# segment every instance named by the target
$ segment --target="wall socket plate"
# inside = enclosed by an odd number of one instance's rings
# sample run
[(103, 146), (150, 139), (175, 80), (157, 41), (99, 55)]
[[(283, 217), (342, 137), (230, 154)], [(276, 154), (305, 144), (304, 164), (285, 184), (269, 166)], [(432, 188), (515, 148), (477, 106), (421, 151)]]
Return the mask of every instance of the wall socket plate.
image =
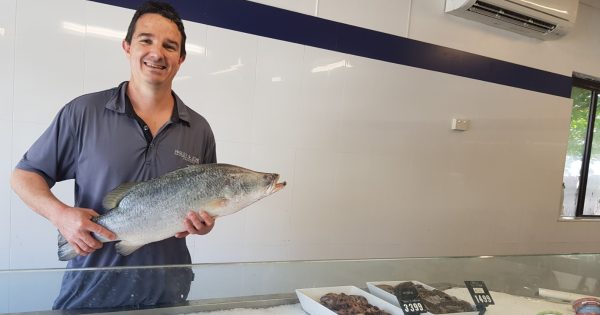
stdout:
[(469, 119), (465, 119), (453, 118), (452, 120), (452, 124), (451, 129), (454, 130), (465, 131), (469, 129), (470, 125), (470, 121)]

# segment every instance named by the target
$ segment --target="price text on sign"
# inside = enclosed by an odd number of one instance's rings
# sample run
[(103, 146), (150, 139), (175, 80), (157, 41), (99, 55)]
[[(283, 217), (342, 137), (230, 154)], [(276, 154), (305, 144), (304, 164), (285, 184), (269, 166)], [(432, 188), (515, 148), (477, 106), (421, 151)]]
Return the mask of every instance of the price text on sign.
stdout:
[(425, 308), (422, 303), (416, 287), (407, 287), (405, 288), (397, 288), (393, 291), (398, 300), (399, 304), (405, 315), (417, 315), (426, 312)]
[(473, 300), (477, 306), (486, 306), (495, 304), (488, 289), (483, 281), (465, 281), (465, 284), (471, 295)]
[(491, 298), (491, 296), (483, 294), (478, 294), (474, 295), (474, 296), (476, 303), (477, 304), (485, 304), (489, 305), (490, 304), (494, 304)]
[(420, 302), (407, 303), (401, 302), (401, 306), (404, 312), (405, 313), (414, 314), (418, 314), (424, 312), (425, 312), (425, 310), (423, 306)]

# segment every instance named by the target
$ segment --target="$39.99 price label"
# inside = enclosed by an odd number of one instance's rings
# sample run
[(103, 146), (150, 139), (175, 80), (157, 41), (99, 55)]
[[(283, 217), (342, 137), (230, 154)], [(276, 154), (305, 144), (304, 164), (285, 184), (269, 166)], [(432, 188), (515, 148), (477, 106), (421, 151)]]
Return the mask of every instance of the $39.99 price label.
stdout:
[(405, 315), (416, 315), (427, 312), (419, 296), (417, 289), (413, 286), (399, 289), (397, 288), (394, 293), (399, 303), (400, 307), (403, 311)]
[(402, 309), (405, 314), (420, 314), (426, 312), (421, 302), (405, 302), (401, 301), (400, 304), (401, 309)]
[(495, 304), (488, 289), (483, 281), (465, 281), (465, 284), (473, 300), (477, 306), (481, 306), (486, 307), (486, 306)]

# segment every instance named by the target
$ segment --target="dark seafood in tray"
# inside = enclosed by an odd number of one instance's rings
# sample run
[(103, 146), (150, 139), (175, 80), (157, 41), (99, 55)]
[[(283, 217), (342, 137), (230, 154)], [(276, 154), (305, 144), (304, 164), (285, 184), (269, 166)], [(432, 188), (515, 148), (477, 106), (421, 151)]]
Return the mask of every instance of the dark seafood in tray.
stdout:
[(335, 293), (327, 293), (320, 298), (320, 303), (337, 314), (344, 315), (355, 315), (359, 314), (370, 315), (389, 315), (389, 313), (382, 310), (377, 307), (370, 304), (364, 296), (356, 295), (348, 295), (344, 293), (337, 294)]
[(410, 282), (403, 282), (396, 286), (386, 285), (378, 285), (377, 287), (397, 296), (399, 294), (395, 294), (411, 286), (417, 289), (419, 297), (428, 311), (434, 314), (442, 314), (462, 312), (470, 312), (475, 310), (470, 303), (449, 295), (442, 291), (436, 289), (430, 290), (421, 285)]

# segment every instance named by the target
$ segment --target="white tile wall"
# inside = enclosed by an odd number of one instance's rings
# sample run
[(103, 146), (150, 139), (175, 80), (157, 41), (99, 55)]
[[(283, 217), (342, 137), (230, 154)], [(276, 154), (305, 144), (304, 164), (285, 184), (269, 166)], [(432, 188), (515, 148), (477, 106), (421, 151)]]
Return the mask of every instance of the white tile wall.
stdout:
[(205, 67), (200, 73), (205, 76), (206, 84), (196, 88), (201, 93), (205, 107), (201, 111), (209, 121), (215, 133), (217, 141), (224, 141), (242, 143), (250, 142), (252, 123), (251, 116), (254, 105), (252, 101), (254, 96), (256, 72), (256, 57), (258, 37), (228, 30), (208, 27), (206, 43), (207, 62)]
[[(3, 8), (0, 11), (0, 69), (4, 69), (0, 74), (0, 118), (0, 125), (4, 126), (3, 131), (0, 135), (1, 141), (10, 148), (12, 141), (13, 88), (14, 62), (14, 48), (15, 32), (14, 28), (15, 20), (16, 1), (2, 1), (0, 5)], [(0, 269), (8, 269), (9, 265), (9, 240), (11, 228), (10, 223), (10, 190), (8, 180), (4, 180), (0, 182)], [(11, 169), (11, 150), (4, 150), (0, 155), (0, 178), (8, 179)]]
[[(69, 30), (67, 22), (81, 25), (85, 25), (85, 2), (78, 0), (64, 0), (53, 2), (43, 2), (28, 0), (18, 1), (18, 8), (16, 14), (16, 25), (15, 72), (14, 83), (15, 95), (14, 120), (48, 124), (59, 109), (66, 103), (83, 92), (84, 54), (84, 36), (80, 33)], [(48, 12), (60, 12), (60, 14), (48, 14)]]
[[(64, 267), (67, 263), (58, 261), (57, 254), (57, 230), (50, 222), (30, 209), (13, 193), (11, 198), (10, 223), (11, 229), (9, 254), (10, 259), (9, 268), (14, 269)], [(20, 160), (22, 155), (48, 126), (39, 123), (21, 122), (15, 121), (13, 126), (14, 130), (13, 141), (13, 154), (12, 159), (15, 164)], [(74, 201), (72, 181), (56, 183), (52, 190), (57, 197), (64, 202), (72, 205)]]
[[(0, 270), (9, 268), (10, 246), (11, 248), (10, 237), (12, 228), (11, 223), (11, 191), (8, 178), (9, 179), (12, 168), (10, 150), (3, 150), (0, 154), (0, 178), (6, 179), (0, 182)], [(0, 133), (0, 142), (7, 144), (9, 148), (12, 140), (13, 140), (11, 131), (12, 121), (9, 119), (0, 119), (0, 125), (8, 127), (5, 132)]]
[(327, 19), (358, 26), (407, 38), (410, 13), (410, 4), (415, 1), (406, 0), (318, 0), (318, 16)]
[(291, 11), (293, 11), (309, 15), (316, 15), (318, 7), (319, 0), (250, 0), (253, 2), (259, 3)]
[(202, 24), (184, 21), (187, 38), (186, 47), (187, 56), (176, 77), (173, 84), (173, 88), (186, 105), (190, 107), (202, 115), (205, 115), (206, 107), (206, 93), (208, 93), (207, 82), (208, 82), (206, 73), (207, 69), (207, 49), (206, 45), (207, 27)]
[[(83, 80), (85, 93), (94, 92), (111, 88), (130, 78), (129, 62), (121, 46), (126, 34), (128, 26), (134, 11), (113, 6), (104, 5), (91, 1), (85, 1), (84, 5), (85, 19), (80, 19), (73, 23), (69, 36), (84, 39), (83, 66)], [(107, 20), (107, 16), (112, 17)]]

